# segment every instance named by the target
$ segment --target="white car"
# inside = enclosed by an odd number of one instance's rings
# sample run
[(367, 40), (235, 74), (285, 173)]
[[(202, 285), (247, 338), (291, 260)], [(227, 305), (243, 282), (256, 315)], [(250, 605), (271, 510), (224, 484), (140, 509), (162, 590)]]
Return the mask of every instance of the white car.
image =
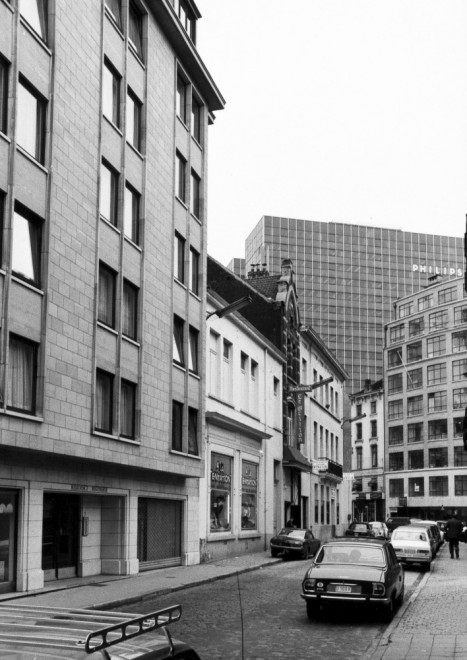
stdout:
[(376, 538), (380, 538), (387, 539), (389, 538), (389, 530), (384, 522), (375, 521), (371, 521), (369, 524), (373, 531)]
[(428, 532), (424, 527), (418, 527), (414, 525), (408, 526), (400, 526), (393, 531), (391, 538), (391, 543), (395, 551), (398, 560), (403, 563), (410, 564), (420, 564), (423, 570), (429, 571), (433, 557), (433, 551)]

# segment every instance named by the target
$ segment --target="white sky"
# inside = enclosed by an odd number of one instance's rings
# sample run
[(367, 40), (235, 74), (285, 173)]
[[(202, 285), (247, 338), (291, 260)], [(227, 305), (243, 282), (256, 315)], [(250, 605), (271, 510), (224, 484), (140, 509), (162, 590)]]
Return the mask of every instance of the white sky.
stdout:
[(208, 252), (226, 265), (232, 257), (244, 257), (244, 241), (263, 214), (399, 228), (410, 231), (462, 236), (465, 232), (467, 207), (467, 0), (196, 0), (202, 17), (198, 22), (197, 49), (227, 102), (209, 132)]

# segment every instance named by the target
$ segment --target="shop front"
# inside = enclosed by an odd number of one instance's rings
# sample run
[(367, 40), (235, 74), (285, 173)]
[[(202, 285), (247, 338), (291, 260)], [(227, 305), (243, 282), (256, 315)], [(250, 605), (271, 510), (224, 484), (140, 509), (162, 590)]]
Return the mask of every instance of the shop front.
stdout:
[(0, 593), (6, 593), (14, 590), (16, 585), (16, 554), (18, 530), (18, 506), (19, 498), (18, 491), (6, 489), (0, 489)]

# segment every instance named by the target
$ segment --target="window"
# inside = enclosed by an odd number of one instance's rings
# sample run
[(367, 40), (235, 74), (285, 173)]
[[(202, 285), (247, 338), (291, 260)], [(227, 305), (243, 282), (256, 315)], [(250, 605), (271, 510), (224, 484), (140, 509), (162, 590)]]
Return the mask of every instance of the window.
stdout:
[(184, 204), (186, 201), (186, 161), (181, 154), (177, 150), (176, 157), (176, 169), (175, 174), (176, 178), (175, 183), (175, 189), (176, 195)]
[(404, 479), (389, 479), (389, 496), (393, 498), (402, 497), (404, 496)]
[(423, 411), (423, 395), (419, 395), (414, 397), (409, 397), (407, 400), (407, 415), (409, 416), (421, 414)]
[(448, 315), (447, 310), (441, 310), (443, 311), (438, 311), (429, 315), (429, 330), (431, 331), (446, 328), (448, 324)]
[(428, 423), (428, 439), (430, 440), (439, 439), (443, 439), (447, 438), (447, 419), (439, 419), (437, 420), (430, 420)]
[(126, 139), (136, 150), (141, 151), (141, 134), (142, 112), (142, 103), (128, 86), (127, 92), (126, 107)]
[(198, 175), (191, 169), (191, 186), (190, 209), (191, 213), (197, 218), (200, 219), (200, 195), (201, 181)]
[(101, 167), (100, 196), (100, 215), (113, 225), (117, 226), (118, 185), (119, 175), (110, 165), (103, 161)]
[(177, 451), (182, 451), (183, 443), (183, 404), (177, 401), (173, 400), (172, 403), (172, 450)]
[(96, 376), (96, 415), (95, 430), (98, 431), (111, 434), (112, 430), (113, 404), (113, 375), (100, 369), (97, 369)]
[(202, 136), (202, 106), (195, 97), (192, 97), (191, 123), (191, 135), (197, 142), (201, 144)]
[(397, 374), (389, 375), (388, 380), (388, 394), (392, 394), (400, 392), (403, 390), (403, 376), (402, 372)]
[(442, 304), (446, 303), (451, 302), (457, 299), (457, 287), (454, 286), (440, 291), (438, 293), (438, 304)]
[[(362, 404), (357, 404), (356, 407), (356, 416), (358, 416), (362, 414)], [(320, 379), (321, 380), (322, 380), (321, 376)]]
[(212, 452), (211, 457), (210, 482), (211, 495), (210, 512), (210, 529), (211, 533), (217, 533), (230, 530), (231, 526), (231, 503), (233, 479), (232, 469), (233, 459), (225, 455)]
[(411, 370), (407, 372), (407, 390), (411, 390), (416, 389), (423, 387), (423, 371), (421, 367), (417, 369)]
[(398, 349), (393, 349), (388, 351), (388, 365), (389, 367), (393, 367), (402, 365), (402, 353), (400, 348)]
[(137, 340), (137, 321), (138, 299), (138, 288), (132, 284), (127, 280), (123, 280), (123, 287), (122, 310), (122, 334), (133, 340)]
[(21, 15), (35, 32), (40, 36), (43, 41), (47, 41), (47, 0), (20, 0), (20, 11)]
[(182, 121), (185, 125), (187, 122), (187, 90), (188, 86), (184, 79), (179, 75), (177, 75), (176, 103), (176, 111), (177, 115)]
[(466, 378), (465, 374), (467, 373), (467, 359), (463, 359), (459, 360), (454, 360), (452, 364), (452, 381), (464, 380)]
[(454, 311), (454, 321), (455, 325), (457, 325), (462, 324), (467, 322), (467, 305), (464, 305), (460, 307), (456, 307)]
[(358, 440), (362, 440), (363, 438), (363, 428), (361, 423), (359, 421), (356, 425), (356, 439)]
[(42, 231), (42, 223), (38, 218), (23, 207), (16, 205), (13, 217), (13, 227), (12, 246), (11, 267), (14, 275), (40, 288), (41, 280), (41, 253)]
[(420, 318), (414, 319), (409, 321), (409, 337), (413, 337), (424, 333), (424, 319), (425, 318), (421, 317)]
[(454, 480), (455, 494), (456, 496), (460, 496), (467, 495), (467, 476), (465, 475), (455, 475)]
[(374, 401), (371, 401), (370, 408), (370, 414), (376, 414), (377, 410), (377, 403), (374, 399)]
[(391, 420), (401, 418), (403, 414), (403, 399), (388, 402), (388, 419)]
[(441, 336), (435, 337), (427, 339), (427, 357), (434, 357), (444, 355), (446, 351), (446, 339), (445, 334)]
[(223, 399), (229, 402), (232, 402), (233, 394), (233, 362), (232, 358), (233, 352), (233, 346), (231, 342), (225, 338), (223, 338), (223, 345), (222, 352), (223, 350), (222, 389), (222, 395)]
[(405, 337), (405, 328), (404, 324), (399, 324), (399, 325), (391, 327), (390, 330), (390, 343), (397, 343), (395, 342), (403, 341)]
[(429, 479), (429, 496), (448, 496), (448, 476), (430, 476)]
[(8, 79), (9, 65), (6, 59), (4, 59), (0, 54), (0, 132), (7, 134), (8, 116)]
[(448, 466), (448, 447), (440, 447), (438, 448), (429, 448), (429, 468), (439, 468)]
[(465, 418), (461, 417), (459, 418), (455, 418), (453, 421), (453, 433), (454, 437), (462, 437), (463, 435), (463, 427), (464, 419)]
[(102, 101), (103, 113), (108, 120), (112, 122), (115, 126), (120, 127), (120, 86), (121, 76), (112, 65), (109, 60), (105, 57), (103, 70), (102, 93)]
[(98, 311), (98, 321), (112, 328), (115, 328), (115, 310), (116, 288), (116, 273), (101, 262), (99, 266), (99, 288)]
[(389, 427), (388, 432), (388, 442), (389, 446), (398, 445), (403, 443), (403, 426), (397, 426), (393, 427)]
[(46, 103), (45, 99), (22, 77), (20, 77), (18, 88), (16, 132), (16, 143), (43, 165), (44, 162), (45, 146), (45, 125)]
[(429, 308), (433, 306), (433, 296), (432, 294), (420, 298), (418, 301), (418, 311), (421, 311)]
[(240, 359), (240, 363), (241, 371), (244, 372), (245, 372), (248, 364), (248, 357), (245, 353), (241, 352)]
[(414, 423), (408, 424), (407, 429), (408, 439), (408, 443), (412, 443), (421, 442), (423, 439), (423, 423), (421, 422)]
[(428, 366), (427, 371), (427, 384), (430, 385), (438, 384), (446, 382), (446, 363), (441, 363), (437, 364)]
[(195, 455), (195, 456), (199, 455), (198, 442), (198, 410), (197, 410), (189, 406), (188, 413), (188, 454)]
[(407, 345), (407, 362), (409, 363), (423, 359), (422, 358), (422, 342), (420, 341)]
[(196, 18), (190, 6), (186, 0), (175, 0), (174, 4), (175, 10), (185, 30), (189, 36), (193, 43), (196, 43)]
[(133, 439), (135, 438), (136, 400), (136, 385), (128, 381), (122, 379), (121, 384), (120, 417), (120, 435), (127, 438)]
[(373, 444), (370, 448), (371, 456), (371, 467), (374, 468), (378, 467), (378, 448), (377, 444)]
[(467, 405), (467, 388), (459, 388), (453, 390), (453, 408), (456, 409), (465, 408)]
[(389, 471), (403, 470), (404, 468), (403, 452), (395, 452), (393, 453), (389, 453)]
[(399, 305), (399, 318), (403, 318), (413, 313), (413, 303), (412, 301), (407, 303)]
[(117, 26), (121, 29), (121, 5), (120, 7), (121, 0), (105, 0), (105, 5), (108, 11), (112, 17)]
[(425, 495), (424, 488), (424, 477), (417, 477), (415, 478), (409, 478), (408, 482), (409, 488), (409, 497), (422, 497)]
[(258, 465), (252, 462), (242, 461), (241, 505), (241, 526), (242, 530), (246, 530), (257, 529), (258, 525), (257, 517), (258, 483)]
[(356, 450), (356, 470), (361, 470), (362, 468), (362, 447), (357, 447)]
[(177, 232), (175, 232), (174, 251), (174, 276), (179, 282), (184, 283), (185, 279), (185, 239)]
[(436, 412), (443, 411), (447, 409), (447, 395), (446, 391), (437, 391), (439, 392), (428, 393), (428, 412)]
[(199, 268), (200, 256), (198, 252), (192, 247), (190, 247), (190, 289), (192, 293), (198, 296), (199, 294)]
[(454, 447), (454, 466), (456, 467), (467, 466), (467, 451), (461, 446), (459, 447)]
[(220, 385), (220, 367), (219, 344), (220, 338), (218, 334), (210, 330), (209, 343), (209, 392), (211, 395), (218, 396)]
[(128, 183), (125, 187), (124, 206), (124, 217), (123, 221), (124, 225), (124, 233), (133, 243), (138, 244), (139, 238), (139, 220), (140, 198), (140, 194), (135, 191)]
[(143, 59), (143, 48), (142, 46), (143, 42), (142, 35), (142, 16), (138, 8), (134, 2), (130, 0), (129, 9), (128, 40), (131, 46), (139, 57), (141, 59)]
[(467, 331), (464, 331), (452, 333), (452, 352), (461, 352), (467, 350)]
[(193, 373), (198, 374), (199, 372), (198, 348), (199, 342), (199, 331), (191, 326), (189, 328), (189, 370)]
[(15, 335), (11, 334), (9, 340), (8, 379), (8, 399), (7, 408), (31, 414), (35, 414), (36, 410), (36, 389), (37, 367), (37, 344)]
[(173, 343), (173, 361), (177, 364), (184, 367), (185, 365), (184, 342), (184, 321), (178, 317), (174, 316)]
[(423, 469), (424, 465), (424, 454), (423, 450), (417, 450), (413, 451), (408, 451), (408, 469), (411, 470), (419, 469)]

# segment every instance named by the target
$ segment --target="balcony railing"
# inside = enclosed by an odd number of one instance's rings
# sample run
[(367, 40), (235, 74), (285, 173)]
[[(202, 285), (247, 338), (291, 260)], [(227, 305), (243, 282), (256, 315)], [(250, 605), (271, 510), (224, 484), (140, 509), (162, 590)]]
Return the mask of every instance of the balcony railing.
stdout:
[(340, 464), (326, 457), (320, 457), (318, 460), (321, 465), (318, 470), (320, 474), (325, 474), (334, 476), (341, 479), (343, 478), (343, 466)]

